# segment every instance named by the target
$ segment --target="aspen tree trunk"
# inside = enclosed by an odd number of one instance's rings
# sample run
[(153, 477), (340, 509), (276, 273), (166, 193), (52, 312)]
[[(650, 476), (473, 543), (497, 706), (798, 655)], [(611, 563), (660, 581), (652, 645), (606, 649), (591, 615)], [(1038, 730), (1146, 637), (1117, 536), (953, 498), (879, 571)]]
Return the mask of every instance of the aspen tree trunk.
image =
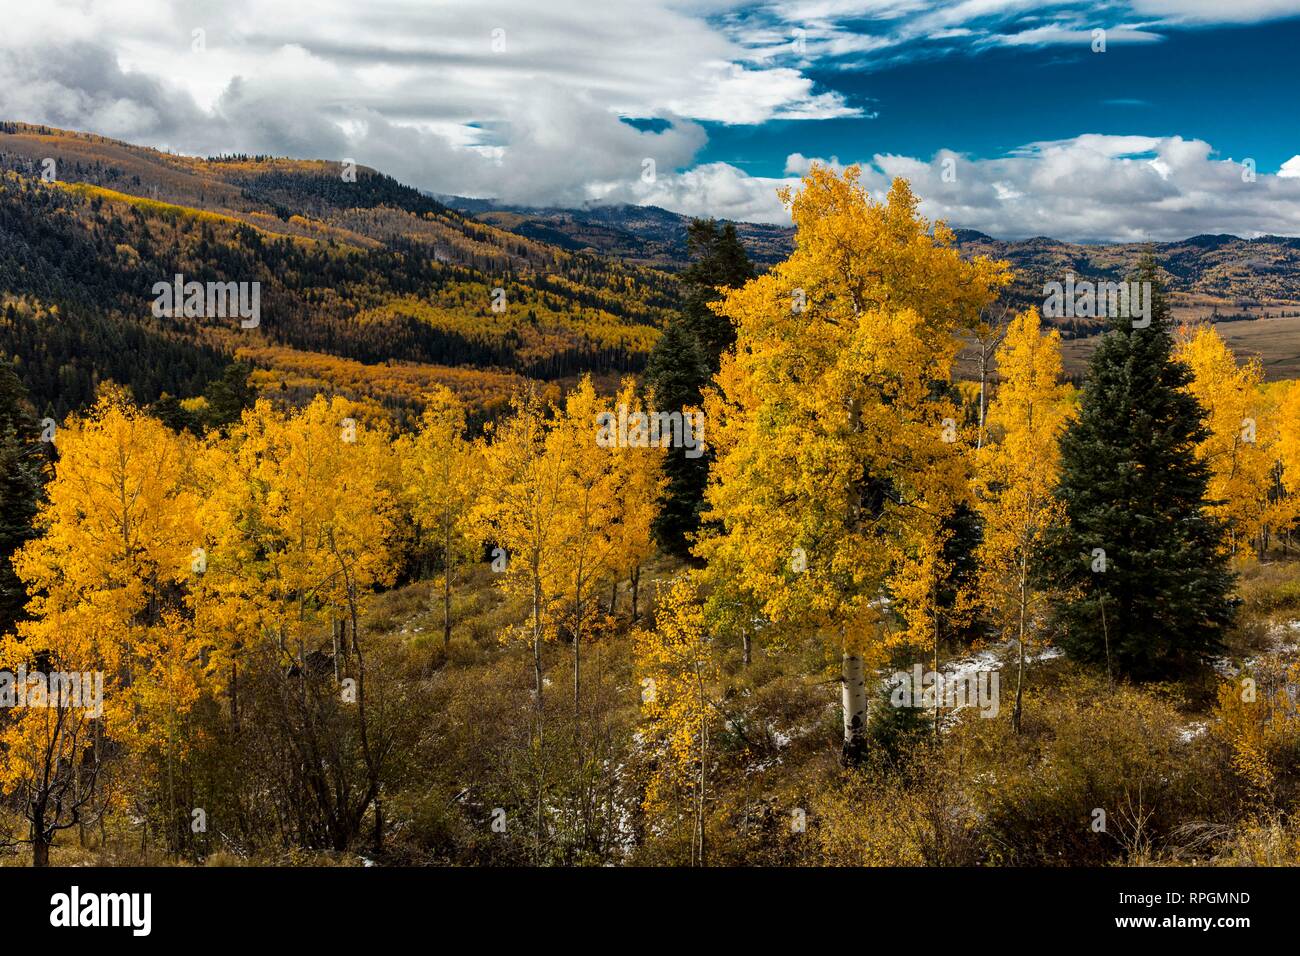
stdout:
[(977, 450), (982, 448), (985, 430), (986, 410), (986, 388), (988, 361), (988, 348), (986, 343), (981, 342), (981, 346), (979, 362), (979, 398), (978, 415)]
[(533, 564), (533, 610), (532, 634), (535, 680), (535, 708), (540, 713), (543, 709), (543, 673), (541, 652), (542, 632), (541, 616), (542, 610), (542, 604), (540, 573), (536, 557)]
[(743, 665), (747, 667), (752, 663), (752, 638), (748, 629), (742, 629), (742, 639)]
[(444, 571), (443, 606), (444, 651), (449, 647), (452, 627), (451, 622), (451, 591), (452, 557), (450, 524), (447, 524), (444, 539)]
[(978, 362), (980, 387), (979, 393), (977, 449), (982, 448), (985, 435), (987, 404), (987, 389), (990, 361), (1010, 328), (1007, 321), (1008, 307), (1004, 307), (1000, 316), (989, 325), (984, 333), (978, 336), (979, 350)]
[(707, 778), (708, 740), (708, 723), (706, 718), (701, 727), (701, 757), (697, 805), (697, 817), (699, 860), (699, 866), (703, 867), (707, 865), (705, 818), (705, 806)]
[(842, 696), (844, 736), (842, 758), (844, 763), (850, 765), (859, 763), (865, 754), (865, 729), (867, 713), (867, 698), (865, 685), (863, 660), (860, 656), (846, 652), (842, 656)]
[(1019, 634), (1018, 638), (1019, 654), (1017, 677), (1016, 697), (1013, 715), (1013, 728), (1015, 733), (1019, 734), (1021, 730), (1022, 696), (1025, 667), (1026, 609), (1027, 599), (1027, 578), (1026, 557), (1022, 554), (1019, 585)]
[(575, 723), (575, 734), (580, 736), (581, 728), (579, 723), (581, 707), (581, 642), (585, 607), (583, 592), (585, 579), (584, 562), (580, 560), (576, 571), (575, 586), (575, 616), (573, 640), (573, 662), (574, 666), (573, 683), (573, 707)]
[(697, 706), (702, 717), (700, 725), (700, 760), (696, 792), (695, 817), (695, 827), (698, 850), (697, 862), (700, 867), (707, 866), (706, 847), (705, 810), (709, 735), (709, 723), (707, 713), (707, 699), (698, 662), (694, 666), (694, 670), (697, 693)]
[(639, 617), (638, 605), (639, 589), (639, 581), (641, 573), (641, 565), (637, 564), (633, 573), (631, 582), (632, 588), (631, 592), (632, 610), (632, 620), (635, 624)]
[[(79, 763), (74, 762), (72, 779), (73, 783), (73, 794), (74, 806), (81, 807), (81, 767)], [(84, 849), (86, 845), (86, 829), (84, 819), (78, 818), (79, 845)]]
[[(239, 729), (238, 679), (237, 662), (231, 661), (230, 714), (233, 731), (238, 735)], [(336, 679), (337, 683), (337, 636), (335, 642)]]
[(333, 662), (334, 678), (335, 684), (340, 684), (340, 638), (341, 622), (333, 617), (331, 619), (331, 631)]
[(937, 594), (937, 581), (932, 587), (932, 602), (934, 611), (933, 671), (935, 675), (935, 700), (933, 714), (933, 734), (937, 741), (940, 731), (940, 709), (944, 697), (943, 690), (943, 678), (939, 669), (940, 641), (940, 617)]
[[(865, 752), (865, 730), (867, 714), (867, 702), (863, 662), (860, 656), (842, 650), (841, 668), (843, 727), (842, 763), (847, 766), (855, 765), (861, 762)], [(857, 435), (861, 430), (861, 404), (857, 395), (849, 398), (849, 414), (852, 432)], [(862, 508), (864, 501), (864, 489), (859, 481), (852, 490), (855, 513)], [(856, 297), (853, 303), (855, 314), (860, 313)]]
[[(580, 703), (581, 687), (580, 683), (581, 651), (581, 628), (580, 623), (575, 629), (573, 639), (573, 664), (574, 668), (573, 681), (573, 708), (575, 723), (575, 735), (580, 734), (581, 728), (578, 722), (580, 718)], [(579, 602), (579, 621), (581, 614), (581, 606)]]
[[(542, 639), (542, 589), (540, 571), (540, 555), (535, 547), (532, 556), (532, 635), (535, 684), (536, 746), (532, 759), (540, 761), (544, 740), (543, 713), (543, 668), (541, 651)], [(542, 859), (543, 810), (544, 788), (544, 768), (539, 765), (535, 809), (534, 850), (534, 862), (540, 866)]]
[(616, 611), (616, 605), (618, 593), (618, 586), (619, 582), (616, 577), (612, 585), (610, 602), (609, 607), (609, 615), (613, 616)]
[(180, 857), (182, 839), (180, 835), (183, 831), (176, 810), (174, 768), (173, 764), (174, 730), (171, 717), (169, 717), (166, 762), (167, 769), (168, 835), (169, 850), (175, 859)]
[[(101, 755), (101, 740), (102, 736), (101, 721), (95, 720), (93, 750), (95, 770), (97, 780), (100, 767)], [(106, 814), (105, 810), (101, 805), (98, 820), (100, 835), (99, 848), (103, 849), (107, 844), (105, 818)]]
[(1105, 645), (1106, 667), (1109, 687), (1114, 688), (1114, 682), (1112, 674), (1108, 627), (1104, 601), (1105, 596), (1103, 592), (1100, 598), (1100, 604), (1101, 618), (1103, 626), (1103, 633)]

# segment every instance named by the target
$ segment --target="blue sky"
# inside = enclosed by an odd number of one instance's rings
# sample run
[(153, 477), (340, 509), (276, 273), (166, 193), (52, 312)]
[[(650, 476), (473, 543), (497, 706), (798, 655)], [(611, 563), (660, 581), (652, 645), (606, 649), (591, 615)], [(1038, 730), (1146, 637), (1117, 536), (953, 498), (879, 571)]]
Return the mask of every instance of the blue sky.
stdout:
[(910, 180), (926, 215), (1007, 238), (1041, 235), (1084, 241), (1175, 239), (1201, 233), (1300, 234), (1300, 124), (1294, 102), (1300, 70), (1300, 0), (1104, 0), (1091, 4), (1037, 0), (562, 0), (318, 0), (310, 5), (271, 0), (50, 0), (9, 8), (0, 42), (0, 117), (80, 129), (197, 156), (237, 152), (358, 161), (422, 189), (541, 207), (617, 202), (659, 205), (686, 214), (776, 222), (789, 221), (776, 190), (796, 183), (813, 162), (860, 165), (866, 188), (881, 196), (897, 175)]
[(1300, 104), (1296, 104), (1300, 71), (1300, 20), (1300, 16), (1257, 26), (1192, 25), (1162, 30), (1160, 42), (1108, 45), (1105, 54), (1094, 54), (1089, 46), (969, 47), (934, 56), (923, 46), (906, 62), (836, 68), (830, 63), (805, 71), (822, 88), (840, 93), (848, 104), (862, 108), (864, 116), (816, 121), (772, 121), (758, 125), (705, 124), (710, 138), (699, 160), (737, 164), (754, 175), (781, 176), (789, 152), (849, 159), (885, 152), (927, 157), (946, 147), (980, 158), (1000, 157), (1029, 142), (1064, 139), (1083, 133), (1199, 138), (1213, 144), (1221, 156), (1254, 157), (1260, 171), (1274, 172), (1300, 150)]

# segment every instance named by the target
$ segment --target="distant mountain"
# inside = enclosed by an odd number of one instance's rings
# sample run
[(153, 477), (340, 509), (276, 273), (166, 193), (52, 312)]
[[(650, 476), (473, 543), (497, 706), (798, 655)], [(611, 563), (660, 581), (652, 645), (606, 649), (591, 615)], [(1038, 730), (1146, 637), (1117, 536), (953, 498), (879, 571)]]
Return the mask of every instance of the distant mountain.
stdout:
[(998, 240), (972, 230), (957, 230), (958, 243), (963, 252), (973, 255), (984, 254), (1010, 261), (1017, 274), (1017, 287), (1030, 299), (1041, 299), (1042, 283), (1061, 279), (1069, 271), (1082, 278), (1119, 280), (1128, 275), (1140, 257), (1150, 249), (1166, 275), (1167, 286), (1185, 308), (1196, 302), (1218, 305), (1219, 314), (1250, 314), (1274, 304), (1300, 303), (1300, 238), (1272, 236), (1244, 239), (1230, 235), (1201, 235), (1173, 242), (1086, 245), (1039, 237), (1016, 241)]
[[(233, 358), (254, 364), (257, 385), (289, 397), (333, 389), (406, 414), (436, 381), (461, 389), (480, 408), (500, 407), (525, 377), (547, 381), (589, 372), (610, 377), (639, 369), (677, 299), (677, 283), (665, 272), (528, 238), (482, 223), (376, 171), (328, 162), (252, 156), (188, 158), (88, 134), (0, 121), (0, 356), (12, 361), (41, 409), (57, 415), (86, 404), (105, 378), (129, 386), (141, 402), (197, 396)], [(257, 326), (160, 313), (152, 307), (153, 287), (178, 275), (204, 283), (259, 283), (262, 320)]]
[[(579, 209), (543, 209), (501, 204), (488, 200), (441, 196), (440, 201), (453, 208), (516, 234), (573, 250), (585, 250), (619, 258), (630, 263), (673, 271), (682, 269), (688, 262), (686, 240), (687, 230), (692, 218), (657, 207), (624, 204), (592, 205)], [(733, 222), (751, 258), (762, 266), (769, 266), (786, 258), (793, 246), (793, 228), (787, 226), (742, 222)]]
[[(1009, 297), (1019, 306), (1042, 302), (1044, 282), (1062, 281), (1069, 271), (1081, 280), (1119, 280), (1128, 275), (1144, 252), (1151, 248), (1164, 270), (1176, 313), (1229, 319), (1300, 313), (1300, 238), (1272, 236), (1246, 240), (1232, 235), (1202, 235), (1175, 242), (1090, 245), (1066, 242), (1042, 236), (1021, 240), (999, 240), (972, 229), (955, 229), (958, 245), (965, 255), (985, 255), (1009, 261), (1017, 277)], [(687, 264), (686, 237), (690, 217), (652, 206), (592, 205), (579, 209), (537, 209), (458, 197), (440, 197), (445, 204), (516, 234), (574, 250), (584, 250), (620, 258), (628, 262), (676, 271)], [(734, 223), (753, 260), (769, 266), (787, 257), (793, 247), (793, 227), (739, 222)], [(1096, 331), (1100, 323), (1073, 319), (1065, 325), (1067, 334), (1085, 335)]]

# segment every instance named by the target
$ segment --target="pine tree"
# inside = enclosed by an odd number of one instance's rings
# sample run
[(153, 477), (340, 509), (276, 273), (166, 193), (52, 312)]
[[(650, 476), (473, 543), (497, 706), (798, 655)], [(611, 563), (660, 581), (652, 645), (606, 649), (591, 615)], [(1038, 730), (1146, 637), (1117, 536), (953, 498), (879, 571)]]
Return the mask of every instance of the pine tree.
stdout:
[(1065, 525), (1052, 537), (1051, 562), (1054, 582), (1061, 594), (1055, 613), (1060, 644), (1074, 659), (1106, 666), (1112, 672), (1140, 679), (1156, 678), (1215, 654), (1233, 614), (1229, 594), (1233, 580), (1222, 551), (1223, 529), (1205, 510), (1209, 468), (1195, 450), (1208, 435), (1203, 408), (1186, 388), (1192, 377), (1186, 366), (1173, 360), (1169, 314), (1153, 261), (1149, 256), (1139, 268), (1136, 281), (1152, 283), (1150, 325), (1138, 328), (1130, 318), (1114, 318), (1091, 361), (1078, 416), (1062, 436), (1059, 496), (1065, 511)]
[(212, 381), (205, 392), (207, 400), (207, 424), (211, 427), (221, 427), (238, 422), (244, 410), (251, 407), (256, 398), (256, 390), (248, 383), (251, 367), (241, 362), (236, 362), (226, 366), (219, 378)]
[[(646, 380), (658, 409), (673, 410), (700, 404), (702, 392), (719, 368), (722, 354), (733, 346), (737, 334), (730, 319), (715, 312), (711, 305), (722, 298), (721, 289), (739, 288), (756, 275), (732, 223), (721, 227), (713, 220), (694, 220), (688, 232), (688, 247), (695, 260), (680, 276), (684, 294), (684, 309), (670, 321), (648, 358)], [(687, 458), (684, 449), (675, 449), (665, 458), (664, 469), (667, 485), (653, 531), (662, 550), (684, 558), (690, 556), (690, 537), (699, 527), (701, 506), (711, 455)]]
[[(699, 528), (701, 505), (708, 474), (709, 454), (694, 458), (687, 457), (684, 449), (670, 449), (662, 460), (666, 485), (653, 525), (654, 538), (663, 551), (685, 558), (690, 554), (690, 536)], [(653, 403), (656, 408), (665, 410), (697, 405), (700, 400), (701, 385), (710, 377), (709, 365), (699, 341), (682, 321), (670, 324), (652, 352), (646, 375), (653, 392)]]
[(694, 220), (688, 233), (688, 248), (695, 261), (680, 275), (686, 291), (685, 302), (681, 317), (683, 325), (698, 339), (712, 371), (717, 372), (721, 355), (733, 345), (736, 338), (734, 326), (727, 318), (716, 313), (710, 306), (721, 299), (721, 288), (738, 288), (755, 276), (755, 271), (732, 223), (719, 227), (714, 220)]
[(25, 591), (12, 566), (13, 553), (34, 534), (33, 525), (37, 510), (46, 458), (38, 444), (38, 428), (21, 381), (8, 363), (0, 362), (0, 634), (7, 632), (18, 619), (26, 599)]

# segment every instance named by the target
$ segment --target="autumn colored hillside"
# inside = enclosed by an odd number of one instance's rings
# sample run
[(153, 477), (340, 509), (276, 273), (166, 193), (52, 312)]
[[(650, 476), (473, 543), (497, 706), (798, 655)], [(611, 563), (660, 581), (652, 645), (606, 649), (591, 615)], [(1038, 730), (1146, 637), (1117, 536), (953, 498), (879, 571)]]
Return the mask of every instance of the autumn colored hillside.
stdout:
[[(0, 352), (13, 358), (39, 406), (58, 414), (91, 401), (98, 382), (109, 378), (132, 387), (140, 401), (196, 398), (232, 358), (253, 364), (260, 389), (337, 389), (391, 410), (418, 407), (421, 381), (456, 385), (480, 411), (501, 409), (519, 376), (551, 381), (587, 372), (610, 376), (640, 368), (677, 293), (675, 281), (663, 274), (521, 238), (464, 216), (373, 170), (332, 163), (239, 156), (206, 160), (167, 154), (81, 133), (4, 122), (0, 133)], [(185, 321), (151, 314), (154, 284), (177, 275), (205, 282), (260, 283), (263, 320), (255, 329), (228, 323)]]
[[(1010, 262), (1015, 276), (1006, 297), (1021, 307), (1042, 302), (1044, 283), (1073, 272), (1080, 280), (1117, 281), (1129, 274), (1148, 251), (1157, 257), (1176, 320), (1216, 322), (1225, 335), (1240, 335), (1254, 340), (1243, 347), (1261, 359), (1272, 378), (1294, 377), (1292, 361), (1300, 352), (1300, 238), (1270, 235), (1247, 239), (1231, 235), (1200, 235), (1179, 241), (1084, 244), (1043, 237), (1015, 240), (995, 238), (975, 230), (955, 228), (956, 246), (968, 257), (984, 255)], [(569, 209), (536, 209), (447, 196), (448, 203), (518, 235), (538, 238), (568, 248), (592, 251), (633, 263), (647, 264), (677, 272), (690, 263), (688, 235), (691, 218), (661, 209), (619, 205)], [(794, 230), (786, 225), (735, 223), (751, 260), (767, 268), (788, 256), (794, 245)], [(1090, 349), (1105, 325), (1097, 319), (1048, 317), (1067, 337), (1094, 341), (1079, 348)], [(1270, 320), (1256, 327), (1237, 324), (1258, 319)], [(1070, 373), (1078, 372), (1076, 363), (1070, 362)]]

